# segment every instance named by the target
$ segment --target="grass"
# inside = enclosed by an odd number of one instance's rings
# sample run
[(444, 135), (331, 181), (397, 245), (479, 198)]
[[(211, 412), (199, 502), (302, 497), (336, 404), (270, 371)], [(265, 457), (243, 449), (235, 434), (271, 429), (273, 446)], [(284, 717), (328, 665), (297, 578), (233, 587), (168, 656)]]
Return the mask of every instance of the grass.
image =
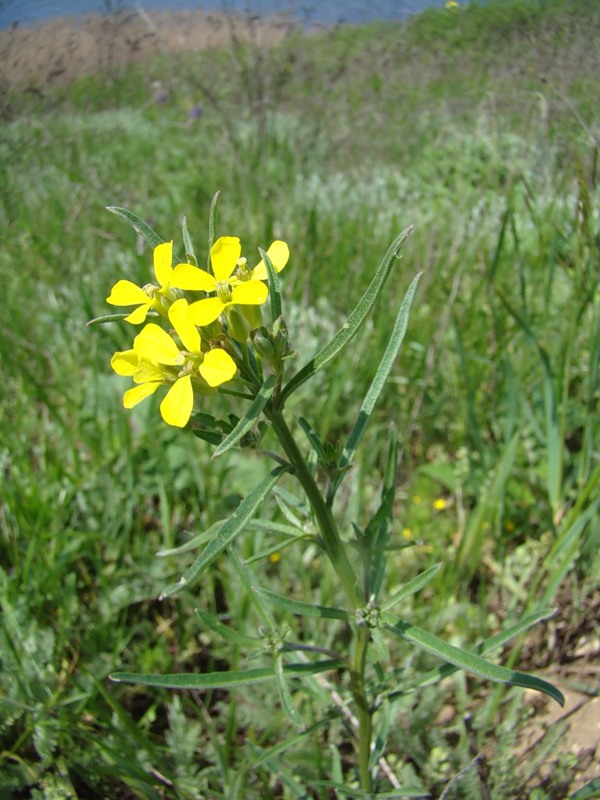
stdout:
[[(404, 348), (339, 506), (344, 519), (366, 522), (377, 502), (375, 478), (384, 470), (390, 421), (399, 429), (402, 452), (399, 521), (390, 590), (438, 560), (446, 564), (427, 594), (416, 594), (404, 614), (460, 644), (471, 645), (540, 604), (579, 608), (566, 624), (585, 631), (598, 587), (598, 420), (600, 313), (598, 302), (598, 54), (588, 43), (600, 20), (593, 2), (509, 2), (427, 12), (398, 27), (375, 25), (297, 36), (270, 51), (243, 49), (167, 59), (45, 92), (7, 98), (0, 144), (2, 310), (0, 314), (1, 398), (0, 600), (4, 623), (0, 636), (0, 789), (11, 797), (269, 798), (329, 796), (318, 780), (352, 780), (353, 766), (332, 684), (309, 683), (297, 697), (305, 719), (318, 723), (325, 707), (331, 711), (312, 737), (294, 736), (267, 688), (255, 687), (245, 695), (157, 693), (111, 685), (105, 676), (121, 667), (149, 673), (244, 667), (250, 653), (221, 640), (192, 613), (196, 605), (235, 622), (245, 634), (255, 635), (258, 620), (231, 563), (224, 559), (187, 595), (156, 603), (161, 590), (180, 575), (190, 556), (155, 557), (223, 518), (256, 482), (263, 463), (245, 452), (211, 463), (208, 445), (165, 428), (152, 401), (129, 414), (120, 407), (121, 382), (109, 369), (110, 354), (128, 343), (122, 328), (87, 329), (86, 320), (105, 312), (104, 300), (117, 277), (147, 282), (150, 256), (104, 205), (129, 207), (178, 244), (178, 220), (185, 214), (201, 253), (211, 195), (219, 188), (218, 231), (240, 234), (247, 255), (279, 236), (289, 242), (294, 258), (284, 274), (288, 322), (300, 364), (344, 320), (395, 235), (409, 223), (416, 226), (371, 325), (352, 349), (352, 363), (336, 361), (317, 387), (293, 404), (333, 446), (349, 430), (392, 326), (397, 307), (414, 273), (425, 270)], [(401, 783), (434, 797), (482, 797), (462, 713), (474, 710), (478, 746), (487, 751), (495, 725), (501, 731), (496, 752), (485, 757), (492, 797), (566, 797), (565, 769), (545, 784), (535, 770), (527, 784), (512, 751), (522, 692), (496, 694), (486, 686), (457, 678), (451, 687), (433, 685), (382, 706), (379, 724), (389, 763)], [(275, 590), (332, 605), (339, 589), (317, 571), (318, 551), (296, 546), (283, 551), (280, 562), (254, 561), (251, 568)], [(409, 679), (435, 663), (396, 647), (391, 663)], [(236, 554), (245, 560), (274, 543), (271, 534), (259, 529), (245, 537)], [(304, 639), (339, 648), (339, 632), (316, 621), (301, 632)], [(285, 521), (285, 497), (260, 512), (265, 520)], [(161, 79), (169, 97), (162, 106), (152, 102), (153, 79)], [(446, 725), (430, 723), (449, 702), (456, 713)], [(532, 665), (553, 659), (539, 636)], [(194, 104), (204, 106), (200, 120), (187, 117)]]

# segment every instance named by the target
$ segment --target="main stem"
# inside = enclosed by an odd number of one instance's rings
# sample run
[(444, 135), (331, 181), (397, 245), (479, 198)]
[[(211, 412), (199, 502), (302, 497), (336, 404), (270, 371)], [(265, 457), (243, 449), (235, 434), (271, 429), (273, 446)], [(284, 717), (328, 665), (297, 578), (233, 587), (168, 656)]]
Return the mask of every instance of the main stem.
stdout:
[[(325, 550), (336, 573), (339, 577), (354, 611), (366, 602), (361, 596), (356, 576), (348, 558), (330, 507), (326, 502), (281, 411), (276, 411), (266, 406), (265, 412), (290, 462), (295, 470), (295, 474), (306, 494), (316, 518)], [(369, 631), (366, 625), (356, 622), (354, 629), (354, 646), (350, 674), (351, 691), (356, 704), (359, 729), (358, 761), (361, 788), (367, 791), (372, 791), (371, 775), (369, 766), (372, 734), (372, 717), (365, 686), (366, 659), (369, 641)]]

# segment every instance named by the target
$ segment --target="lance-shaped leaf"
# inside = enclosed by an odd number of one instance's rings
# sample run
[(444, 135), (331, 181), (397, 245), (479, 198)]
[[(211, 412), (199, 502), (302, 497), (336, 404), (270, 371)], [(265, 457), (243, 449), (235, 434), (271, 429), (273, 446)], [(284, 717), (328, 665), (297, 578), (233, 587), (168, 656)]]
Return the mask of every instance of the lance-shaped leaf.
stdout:
[(283, 661), (281, 652), (275, 656), (274, 663), (275, 677), (278, 690), (283, 709), (290, 720), (300, 728), (305, 728), (304, 723), (300, 715), (295, 706), (288, 686), (286, 680)]
[(273, 393), (276, 382), (276, 375), (270, 375), (261, 387), (258, 393), (249, 408), (230, 433), (225, 437), (212, 454), (213, 459), (223, 454), (237, 444), (246, 434), (252, 427), (260, 415), (264, 407)]
[[(406, 333), (410, 308), (422, 273), (418, 273), (412, 281), (400, 307), (388, 345), (379, 365), (375, 376), (363, 401), (356, 421), (351, 431), (340, 460), (339, 467), (344, 468), (350, 464), (372, 416), (376, 404), (389, 375)], [(335, 488), (339, 487), (343, 479), (343, 472), (336, 481)]]
[(282, 312), (281, 291), (281, 282), (269, 256), (262, 248), (259, 248), (260, 255), (265, 265), (267, 276), (269, 291), (269, 299), (271, 314), (271, 320), (272, 324), (281, 317)]
[(198, 616), (207, 627), (226, 641), (231, 643), (255, 648), (260, 645), (261, 641), (258, 637), (251, 637), (243, 634), (224, 624), (213, 615), (201, 609), (198, 608), (194, 610)]
[(342, 619), (345, 620), (352, 618), (352, 614), (344, 610), (333, 607), (326, 607), (295, 600), (275, 593), (260, 587), (254, 586), (253, 591), (261, 596), (269, 602), (289, 612), (297, 615), (318, 618)]
[[(114, 322), (121, 321), (127, 317), (130, 312), (122, 312), (124, 313), (119, 313), (104, 315), (101, 316), (88, 321), (86, 324), (87, 327), (90, 327), (94, 325), (103, 324)], [(148, 316), (159, 316), (152, 312), (149, 312)]]
[(207, 267), (207, 271), (212, 275), (212, 267), (210, 255), (215, 239), (215, 225), (216, 207), (221, 192), (218, 189), (213, 196), (210, 207), (209, 212), (208, 239)]
[[(540, 621), (550, 618), (556, 613), (555, 609), (542, 609), (534, 613), (526, 616), (510, 627), (484, 640), (473, 649), (473, 654), (480, 655), (491, 652), (501, 647)], [(390, 698), (397, 697), (423, 687), (431, 685), (459, 671), (460, 667), (450, 663), (446, 663), (422, 675), (399, 690), (391, 693)]]
[(163, 557), (182, 554), (196, 549), (212, 539), (217, 535), (225, 521), (226, 520), (219, 520), (212, 524), (207, 530), (181, 545), (174, 548), (170, 548), (165, 550), (161, 550), (156, 553), (157, 557)]
[(392, 533), (398, 457), (398, 444), (394, 429), (392, 429), (385, 472), (380, 505), (377, 511), (367, 527), (366, 535), (369, 556), (368, 582), (365, 595), (370, 598), (376, 599), (381, 589), (386, 567), (389, 541)]
[(186, 257), (190, 263), (197, 267), (197, 261), (192, 241), (188, 230), (186, 217), (184, 215), (182, 222), (182, 235), (185, 251)]
[(261, 503), (288, 467), (278, 466), (266, 475), (263, 479), (241, 502), (231, 517), (223, 523), (217, 535), (207, 546), (178, 582), (166, 588), (158, 599), (163, 599), (176, 593), (196, 579), (217, 557), (245, 528), (255, 513)]
[(386, 626), (388, 630), (413, 644), (466, 671), (491, 681), (533, 689), (546, 694), (563, 706), (565, 701), (561, 692), (551, 684), (544, 680), (531, 675), (496, 665), (489, 662), (479, 656), (447, 643), (442, 640), (402, 619), (397, 619), (395, 625)]
[[(112, 673), (109, 677), (113, 682), (117, 682), (183, 690), (190, 689), (213, 689), (218, 688), (227, 689), (267, 681), (272, 681), (275, 676), (275, 671), (273, 666), (239, 671), (225, 671), (209, 673), (182, 673), (158, 675), (123, 672)], [(309, 663), (296, 663), (283, 665), (283, 671), (288, 677), (297, 678), (343, 668), (343, 662), (336, 660), (325, 660)]]
[(303, 367), (292, 378), (283, 389), (281, 399), (282, 405), (292, 393), (340, 353), (343, 348), (352, 340), (362, 326), (377, 300), (392, 269), (393, 263), (401, 247), (412, 230), (412, 225), (403, 231), (392, 243), (363, 296), (344, 324), (336, 333), (330, 342), (323, 348)]
[(385, 603), (381, 608), (382, 613), (388, 612), (396, 605), (410, 595), (418, 591), (430, 582), (440, 569), (443, 564), (437, 563), (412, 579), (407, 583)]
[(112, 206), (108, 206), (107, 210), (116, 215), (122, 218), (145, 240), (147, 244), (154, 248), (164, 241), (152, 228), (135, 214), (123, 208)]

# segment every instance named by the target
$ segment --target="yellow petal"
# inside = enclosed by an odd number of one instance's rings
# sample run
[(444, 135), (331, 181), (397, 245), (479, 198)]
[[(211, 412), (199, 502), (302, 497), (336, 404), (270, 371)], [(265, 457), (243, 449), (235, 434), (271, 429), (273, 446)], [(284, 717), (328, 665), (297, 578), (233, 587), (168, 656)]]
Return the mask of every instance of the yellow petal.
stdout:
[(203, 299), (191, 304), (189, 308), (190, 317), (194, 325), (201, 326), (208, 325), (217, 319), (225, 307), (225, 305), (221, 299), (217, 297)]
[(126, 409), (131, 409), (147, 397), (154, 393), (161, 384), (158, 382), (148, 382), (125, 391), (123, 398), (123, 404)]
[(139, 365), (139, 360), (138, 356), (133, 349), (125, 351), (119, 351), (114, 353), (111, 360), (111, 366), (118, 375), (125, 376), (132, 376), (137, 372)]
[(139, 384), (149, 382), (163, 382), (165, 375), (162, 368), (146, 360), (142, 360), (138, 369), (134, 375), (133, 378), (134, 383)]
[(217, 281), (222, 282), (227, 280), (233, 272), (241, 255), (241, 245), (239, 237), (220, 237), (214, 244), (211, 250), (211, 262), (214, 275)]
[(199, 333), (192, 320), (187, 301), (183, 298), (178, 300), (170, 306), (168, 314), (170, 320), (185, 348), (192, 353), (200, 353), (200, 349), (201, 341)]
[(203, 362), (199, 369), (201, 375), (210, 387), (216, 387), (232, 379), (235, 374), (237, 369), (235, 363), (228, 353), (221, 349), (213, 349), (206, 354)]
[(187, 375), (178, 379), (169, 390), (167, 394), (161, 403), (160, 408), (161, 414), (163, 419), (167, 424), (178, 427), (184, 427), (187, 423), (190, 417), (193, 407), (193, 391), (191, 383), (191, 377)]
[(145, 321), (148, 312), (151, 306), (151, 303), (148, 303), (141, 305), (137, 308), (130, 314), (123, 319), (131, 324), (140, 324)]
[(174, 340), (160, 327), (154, 323), (150, 323), (145, 326), (139, 334), (135, 337), (133, 345), (135, 351), (140, 358), (144, 358), (150, 361), (166, 365), (179, 365), (183, 363), (184, 358)]
[(154, 250), (154, 271), (160, 286), (164, 288), (169, 284), (173, 273), (172, 266), (172, 249), (173, 241), (165, 242), (157, 246)]
[(233, 288), (231, 301), (233, 304), (246, 305), (261, 305), (266, 301), (268, 294), (268, 288), (266, 284), (258, 280), (251, 280), (242, 283)]
[(191, 265), (182, 263), (177, 265), (173, 271), (171, 282), (171, 286), (184, 290), (212, 292), (216, 290), (216, 282), (213, 276), (207, 272)]
[[(289, 248), (287, 244), (280, 240), (275, 240), (268, 249), (267, 253), (274, 267), (276, 272), (280, 272), (287, 264), (289, 257)], [(264, 260), (261, 260), (252, 272), (252, 278), (256, 280), (267, 280), (267, 272)]]
[(111, 293), (106, 301), (110, 304), (120, 306), (126, 306), (142, 304), (148, 304), (150, 299), (144, 290), (130, 281), (126, 280), (119, 280), (112, 288)]

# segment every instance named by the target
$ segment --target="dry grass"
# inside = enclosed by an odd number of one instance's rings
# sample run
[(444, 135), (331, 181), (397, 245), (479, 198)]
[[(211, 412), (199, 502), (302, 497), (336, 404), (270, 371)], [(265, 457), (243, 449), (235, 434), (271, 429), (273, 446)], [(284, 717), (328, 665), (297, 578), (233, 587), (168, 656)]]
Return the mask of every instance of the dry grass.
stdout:
[(159, 53), (191, 52), (203, 49), (222, 47), (237, 41), (249, 41), (259, 47), (278, 42), (296, 24), (283, 15), (259, 20), (247, 16), (210, 13), (198, 11), (164, 13), (140, 11), (108, 16), (96, 15), (58, 18), (43, 24), (0, 31), (0, 86), (6, 89), (26, 90), (69, 81), (76, 77), (91, 74), (145, 60)]

